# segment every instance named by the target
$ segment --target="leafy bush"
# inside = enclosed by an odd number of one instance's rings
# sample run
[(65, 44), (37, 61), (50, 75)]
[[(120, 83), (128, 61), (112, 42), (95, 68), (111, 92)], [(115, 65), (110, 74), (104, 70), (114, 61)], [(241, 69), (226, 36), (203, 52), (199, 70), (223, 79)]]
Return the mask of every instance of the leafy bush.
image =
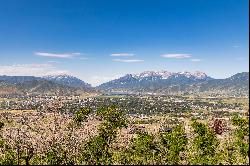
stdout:
[(157, 146), (157, 145), (154, 141), (154, 136), (147, 133), (139, 133), (136, 138), (134, 138), (132, 142), (132, 146), (128, 149), (123, 152), (123, 155), (122, 164), (158, 164), (158, 156), (160, 151)]
[(192, 126), (196, 135), (195, 136), (193, 142), (193, 151), (196, 153), (193, 153), (191, 157), (190, 164), (215, 164), (217, 160), (215, 156), (216, 156), (216, 149), (219, 144), (219, 142), (217, 138), (216, 137), (215, 133), (208, 128), (207, 125), (194, 121), (192, 124)]
[(75, 113), (74, 118), (74, 122), (78, 124), (78, 125), (85, 121), (87, 119), (87, 115), (91, 112), (91, 109), (89, 108), (84, 108), (86, 107), (82, 108), (81, 108)]
[(176, 125), (173, 130), (168, 132), (165, 132), (161, 134), (161, 142), (163, 146), (163, 152), (162, 150), (163, 155), (165, 153), (164, 159), (165, 163), (170, 164), (180, 164), (180, 160), (184, 159), (180, 156), (180, 153), (185, 151), (187, 146), (188, 140), (185, 133), (184, 127), (181, 125)]
[(235, 143), (239, 149), (241, 155), (246, 159), (249, 153), (249, 119), (245, 119), (240, 117), (239, 115), (234, 115), (232, 119), (233, 125), (237, 126), (237, 128), (235, 132), (235, 138), (236, 136)]
[(81, 160), (84, 164), (112, 164), (112, 154), (111, 147), (112, 143), (115, 139), (117, 134), (117, 129), (124, 127), (126, 127), (126, 121), (122, 113), (118, 108), (114, 106), (109, 106), (111, 107), (104, 107), (100, 108), (97, 112), (97, 115), (101, 117), (104, 121), (99, 128), (99, 135), (96, 136), (89, 140), (83, 147), (83, 152)]

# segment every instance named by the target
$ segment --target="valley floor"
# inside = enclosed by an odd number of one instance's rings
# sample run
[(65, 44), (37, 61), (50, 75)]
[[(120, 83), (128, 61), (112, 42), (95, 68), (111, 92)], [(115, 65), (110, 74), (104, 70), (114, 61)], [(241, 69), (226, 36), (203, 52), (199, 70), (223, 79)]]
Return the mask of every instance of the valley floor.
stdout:
[[(249, 164), (248, 149), (249, 124), (249, 120), (247, 104), (248, 100), (242, 99), (226, 99), (212, 100), (209, 98), (198, 99), (205, 106), (207, 103), (208, 108), (198, 108), (194, 102), (191, 109), (180, 111), (173, 111), (161, 113), (157, 112), (152, 114), (134, 113), (118, 108), (118, 113), (116, 107), (110, 107), (114, 102), (119, 104), (120, 99), (123, 103), (129, 103), (136, 100), (132, 97), (103, 97), (95, 99), (92, 95), (91, 98), (82, 98), (76, 100), (89, 100), (99, 104), (99, 109), (103, 103), (108, 106), (103, 108), (104, 113), (98, 113), (98, 109), (94, 110), (94, 105), (90, 112), (85, 112), (87, 107), (63, 107), (65, 112), (61, 109), (53, 105), (53, 109), (43, 110), (34, 110), (30, 109), (26, 110), (12, 110), (10, 109), (0, 110), (1, 133), (0, 134), (0, 164), (7, 164), (104, 164)], [(170, 105), (166, 103), (168, 107), (179, 108), (186, 107), (188, 102), (193, 102), (198, 100), (189, 97), (184, 99), (177, 97), (168, 98), (168, 97), (159, 98), (144, 96), (143, 98), (153, 104), (159, 100), (163, 101), (167, 100), (173, 104), (184, 102), (184, 105)], [(232, 105), (218, 105), (222, 107), (213, 109), (215, 103), (223, 103)], [(208, 151), (203, 149), (202, 144), (212, 149)], [(143, 100), (137, 102), (143, 102), (149, 108), (154, 109)], [(127, 108), (132, 110), (132, 105), (126, 105)], [(204, 130), (204, 132), (201, 136), (199, 132)], [(197, 140), (206, 141), (202, 143)], [(106, 140), (110, 143), (105, 144)], [(116, 118), (111, 121), (110, 118)]]

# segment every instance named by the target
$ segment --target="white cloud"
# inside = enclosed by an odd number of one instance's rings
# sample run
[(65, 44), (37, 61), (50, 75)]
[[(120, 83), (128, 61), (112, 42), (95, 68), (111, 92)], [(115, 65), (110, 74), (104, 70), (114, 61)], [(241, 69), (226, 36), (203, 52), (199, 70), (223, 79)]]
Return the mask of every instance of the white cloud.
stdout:
[(189, 61), (198, 62), (203, 61), (200, 59), (192, 59)]
[(82, 53), (77, 52), (75, 53), (71, 53), (74, 55), (82, 55)]
[(81, 53), (65, 53), (61, 54), (55, 53), (41, 52), (36, 52), (33, 54), (40, 56), (54, 58), (73, 58), (73, 57), (81, 55)]
[(41, 76), (45, 75), (56, 74), (69, 73), (68, 71), (64, 70), (58, 70), (55, 65), (54, 63), (47, 63), (39, 64), (33, 63), (35, 64), (17, 64), (5, 66), (0, 66), (0, 75), (20, 76)]
[(136, 54), (128, 53), (114, 53), (109, 56), (120, 57), (130, 57), (135, 55)]
[(168, 58), (173, 58), (177, 59), (190, 58), (191, 56), (191, 54), (165, 54), (160, 56), (163, 56), (161, 57)]
[(138, 62), (142, 62), (145, 60), (137, 59), (112, 59), (112, 61), (119, 62), (131, 63)]

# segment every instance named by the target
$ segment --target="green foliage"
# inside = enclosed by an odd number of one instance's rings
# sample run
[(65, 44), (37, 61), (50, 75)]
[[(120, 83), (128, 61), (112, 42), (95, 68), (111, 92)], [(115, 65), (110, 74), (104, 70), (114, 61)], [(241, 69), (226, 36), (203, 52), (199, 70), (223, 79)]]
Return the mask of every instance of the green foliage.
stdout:
[(232, 118), (233, 125), (238, 126), (242, 128), (245, 127), (249, 127), (247, 126), (248, 124), (248, 120), (241, 117), (237, 114), (234, 114), (234, 116)]
[(64, 161), (63, 155), (62, 157), (60, 151), (57, 146), (53, 145), (49, 151), (45, 154), (45, 159), (47, 164), (52, 165), (56, 165), (63, 164), (63, 159)]
[(4, 148), (4, 146), (5, 140), (4, 142), (3, 138), (0, 137), (0, 148)]
[(239, 115), (234, 115), (232, 119), (233, 125), (237, 126), (237, 128), (235, 132), (235, 136), (236, 138), (235, 143), (239, 149), (241, 155), (245, 158), (247, 157), (249, 150), (249, 119), (245, 119), (238, 116)]
[(112, 154), (109, 148), (109, 144), (107, 143), (108, 141), (100, 135), (95, 137), (94, 137), (84, 145), (83, 150), (83, 152), (81, 160), (82, 164), (111, 164), (111, 158)]
[(4, 144), (4, 139), (3, 141), (1, 130), (4, 126), (4, 123), (2, 122), (0, 122), (0, 148), (3, 148)]
[(147, 153), (152, 149), (156, 149), (155, 148), (153, 141), (154, 137), (153, 136), (148, 134), (149, 133), (139, 133), (136, 139), (134, 139), (134, 143), (133, 148), (134, 149), (136, 153), (140, 154)]
[(131, 148), (124, 152), (123, 157), (122, 164), (159, 164), (159, 156), (158, 156), (160, 151), (157, 146), (157, 145), (154, 141), (154, 136), (147, 133), (139, 133), (135, 139), (133, 139), (132, 146)]
[(62, 144), (57, 143), (55, 144), (53, 144), (51, 148), (45, 153), (45, 158), (44, 156), (45, 162), (46, 164), (51, 165), (63, 165), (67, 164), (65, 165), (73, 164), (74, 162), (72, 156), (74, 154), (69, 154), (69, 153), (66, 148), (61, 145)]
[(192, 126), (196, 135), (193, 141), (193, 147), (195, 152), (191, 158), (190, 162), (192, 163), (190, 164), (215, 164), (217, 160), (215, 156), (216, 156), (216, 149), (219, 144), (219, 142), (217, 138), (216, 137), (215, 133), (208, 128), (205, 124), (200, 123), (196, 121), (195, 120), (192, 124)]
[(4, 127), (4, 123), (2, 122), (0, 122), (0, 130)]
[(0, 154), (0, 165), (16, 165), (17, 163), (16, 157), (16, 153), (7, 145), (5, 140), (2, 137), (2, 133), (1, 129), (4, 127), (4, 123), (2, 122), (0, 122), (0, 151), (1, 149)]
[(113, 123), (112, 124), (113, 128), (118, 128), (125, 127), (127, 126), (127, 122), (124, 116), (124, 113), (121, 111), (120, 110), (117, 106), (113, 105), (108, 107), (103, 107), (99, 109), (98, 110), (96, 114), (101, 117), (101, 118), (107, 122)]
[(79, 125), (80, 124), (86, 120), (87, 119), (87, 115), (91, 112), (91, 109), (87, 107), (88, 108), (83, 107), (85, 108), (81, 108), (75, 113), (74, 118), (74, 122)]
[(115, 106), (111, 106), (109, 107), (104, 107), (100, 108), (97, 112), (97, 115), (101, 117), (104, 121), (101, 125), (98, 130), (99, 134), (88, 141), (83, 147), (82, 160), (81, 158), (82, 163), (87, 164), (112, 164), (112, 154), (111, 147), (112, 143), (115, 139), (117, 134), (117, 129), (127, 126), (125, 118), (122, 112)]
[(0, 165), (16, 165), (18, 164), (17, 159), (16, 153), (12, 150), (10, 149), (7, 150), (7, 148), (4, 153), (4, 154), (1, 155), (0, 160)]
[(164, 160), (165, 162), (172, 165), (173, 164), (179, 164), (179, 163), (182, 158), (180, 155), (180, 153), (185, 151), (187, 146), (188, 140), (185, 133), (184, 127), (181, 125), (176, 125), (173, 130), (169, 132), (165, 132), (161, 134), (161, 142), (163, 146), (163, 153), (165, 153)]
[(15, 151), (9, 147), (5, 140), (4, 139), (0, 137), (0, 142), (1, 146), (0, 148), (4, 149), (3, 150), (1, 154), (0, 152), (0, 165), (16, 165), (18, 164), (17, 155)]

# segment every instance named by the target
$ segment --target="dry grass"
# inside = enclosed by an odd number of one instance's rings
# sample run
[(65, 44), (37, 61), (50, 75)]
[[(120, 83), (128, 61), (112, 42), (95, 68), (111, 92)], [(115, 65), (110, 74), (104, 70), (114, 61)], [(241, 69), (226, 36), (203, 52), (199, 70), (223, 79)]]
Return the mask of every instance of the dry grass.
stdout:
[(0, 113), (6, 113), (19, 114), (31, 113), (35, 113), (38, 111), (34, 110), (0, 110)]

